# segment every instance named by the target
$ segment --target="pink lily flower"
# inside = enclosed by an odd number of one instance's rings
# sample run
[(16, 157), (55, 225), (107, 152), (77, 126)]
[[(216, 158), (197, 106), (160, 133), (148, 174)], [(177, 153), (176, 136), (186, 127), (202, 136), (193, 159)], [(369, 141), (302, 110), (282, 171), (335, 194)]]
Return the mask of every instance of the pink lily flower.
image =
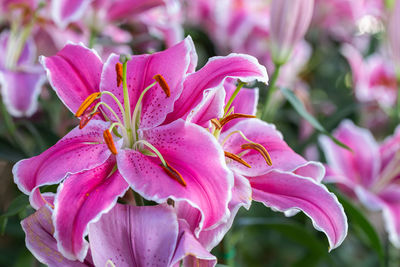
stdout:
[(272, 0), (271, 5), (271, 20), (270, 24), (271, 30), (271, 52), (273, 60), (276, 64), (283, 65), (288, 59), (294, 47), (304, 36), (310, 24), (313, 12), (314, 4), (314, 0)]
[[(323, 165), (317, 162), (307, 161), (291, 149), (284, 141), (281, 133), (276, 130), (275, 126), (254, 118), (248, 118), (255, 114), (258, 97), (258, 90), (242, 89), (230, 105), (228, 104), (236, 88), (232, 84), (232, 80), (227, 80), (224, 87), (205, 93), (202, 102), (191, 111), (190, 121), (204, 125), (204, 121), (214, 115), (210, 129), (214, 136), (218, 138), (220, 144), (225, 153), (225, 157), (228, 167), (234, 174), (234, 186), (232, 190), (232, 199), (229, 203), (231, 215), (227, 223), (219, 225), (218, 227), (200, 232), (199, 238), (203, 245), (209, 250), (219, 243), (232, 224), (234, 217), (241, 206), (249, 209), (252, 199), (287, 215), (292, 215), (302, 210), (311, 219), (315, 228), (325, 233), (328, 238), (330, 249), (338, 247), (343, 241), (347, 233), (347, 219), (342, 206), (338, 201), (335, 195), (329, 192), (321, 182), (325, 172)], [(177, 206), (179, 216), (186, 219), (193, 226), (193, 220), (199, 216), (198, 212), (192, 209), (184, 202)], [(234, 110), (224, 115), (224, 110)], [(219, 111), (216, 106), (220, 107)]]
[(329, 139), (325, 137), (320, 137), (320, 143), (327, 159), (327, 173), (325, 179), (328, 182), (333, 182), (338, 184), (344, 193), (358, 200), (368, 209), (372, 211), (381, 210), (390, 241), (397, 247), (400, 247), (400, 188), (398, 183), (400, 176), (400, 158), (399, 154), (400, 144), (400, 128), (398, 127), (393, 136), (389, 137), (381, 144), (377, 143), (369, 130), (358, 127), (348, 120), (344, 120), (334, 132), (334, 136), (342, 142), (352, 148), (353, 152), (341, 148), (336, 145)]
[(24, 231), (26, 235), (26, 246), (39, 261), (50, 266), (143, 266), (147, 264), (154, 266), (175, 266), (183, 261), (184, 266), (215, 266), (216, 258), (204, 249), (188, 229), (187, 223), (178, 219), (172, 209), (167, 206), (157, 206), (139, 207), (117, 204), (112, 210), (103, 216), (101, 220), (89, 226), (90, 250), (83, 262), (67, 260), (57, 249), (57, 240), (53, 237), (54, 229), (52, 221), (52, 211), (50, 207), (46, 206), (41, 207), (38, 211), (21, 222)]
[(384, 108), (393, 107), (396, 102), (397, 96), (397, 80), (394, 66), (391, 62), (381, 55), (377, 53), (370, 56), (364, 59), (359, 51), (350, 45), (347, 44), (342, 47), (342, 52), (349, 62), (352, 72), (356, 98), (361, 102), (375, 102)]
[(28, 117), (35, 113), (38, 105), (38, 97), (45, 80), (44, 72), (40, 66), (35, 63), (36, 59), (36, 48), (32, 39), (28, 39), (25, 43), (21, 44), (16, 43), (18, 36), (7, 31), (3, 31), (0, 35), (0, 84), (3, 101), (8, 111), (12, 116), (19, 117), (25, 116)]
[[(210, 88), (217, 87), (230, 77), (251, 81), (255, 79), (265, 80), (266, 72), (252, 57), (235, 54), (225, 57), (214, 58), (201, 70), (194, 72), (197, 60), (192, 40), (189, 36), (184, 41), (165, 51), (149, 55), (134, 56), (122, 65), (116, 55), (111, 55), (104, 65), (95, 52), (81, 45), (70, 44), (54, 56), (41, 58), (41, 62), (46, 69), (50, 83), (64, 104), (81, 119), (80, 129), (75, 128), (55, 145), (38, 156), (18, 162), (13, 169), (14, 179), (22, 192), (29, 194), (32, 206), (38, 208), (44, 204), (46, 196), (41, 196), (39, 188), (47, 184), (61, 184), (55, 197), (53, 219), (60, 252), (69, 259), (83, 259), (89, 246), (84, 238), (88, 224), (99, 219), (100, 215), (113, 207), (117, 199), (130, 187), (146, 199), (162, 203), (169, 199), (186, 202), (202, 214), (196, 224), (195, 233), (213, 226), (227, 219), (229, 212), (227, 206), (230, 199), (233, 182), (232, 174), (226, 166), (223, 152), (213, 136), (197, 125), (181, 120), (179, 107), (186, 105), (178, 99)], [(173, 110), (174, 119), (166, 115)]]

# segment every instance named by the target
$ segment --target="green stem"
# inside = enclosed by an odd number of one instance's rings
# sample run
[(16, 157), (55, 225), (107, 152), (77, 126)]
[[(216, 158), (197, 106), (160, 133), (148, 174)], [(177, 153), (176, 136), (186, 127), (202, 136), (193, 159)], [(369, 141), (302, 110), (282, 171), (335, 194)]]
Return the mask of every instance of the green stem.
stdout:
[(3, 102), (1, 100), (0, 103), (2, 115), (4, 119), (5, 125), (7, 129), (11, 136), (15, 136), (14, 135), (16, 131), (16, 127), (14, 122), (12, 118), (6, 109), (6, 108)]
[(261, 118), (265, 120), (266, 118), (267, 120), (269, 110), (271, 109), (272, 101), (273, 96), (277, 88), (275, 85), (278, 79), (280, 71), (281, 65), (277, 64), (275, 66), (275, 70), (270, 82), (266, 100)]
[(124, 118), (124, 125), (125, 123), (128, 139), (128, 143), (129, 147), (132, 147), (134, 142), (133, 138), (131, 120), (131, 112), (129, 95), (127, 83), (127, 64), (128, 60), (126, 57), (123, 63), (123, 75), (122, 73), (123, 79), (122, 78), (123, 85), (124, 105), (124, 111), (125, 109)]
[(239, 82), (234, 92), (230, 98), (224, 109), (224, 116), (226, 115), (229, 110), (230, 107), (237, 95), (241, 89), (241, 88), (246, 84), (240, 81)]

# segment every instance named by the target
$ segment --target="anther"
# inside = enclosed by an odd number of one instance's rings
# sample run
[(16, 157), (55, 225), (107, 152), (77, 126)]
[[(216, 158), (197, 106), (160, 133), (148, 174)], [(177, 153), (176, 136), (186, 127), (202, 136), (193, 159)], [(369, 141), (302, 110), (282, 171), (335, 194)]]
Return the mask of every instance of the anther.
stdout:
[(214, 119), (216, 118), (212, 119), (211, 120), (212, 125), (213, 124), (216, 129), (221, 129), (222, 128), (221, 124), (218, 119)]
[(244, 160), (240, 157), (232, 153), (225, 151), (224, 152), (226, 157), (227, 157), (240, 163), (249, 168), (251, 168), (251, 166)]
[(256, 116), (252, 115), (238, 113), (234, 113), (234, 114), (229, 115), (224, 118), (220, 120), (221, 127), (228, 123), (230, 121), (235, 119), (244, 118), (256, 118)]
[(170, 98), (170, 90), (169, 86), (163, 76), (159, 74), (157, 74), (152, 78), (157, 81), (157, 82), (163, 90), (168, 98), (169, 96)]
[(100, 114), (100, 112), (98, 111), (94, 113), (93, 113), (86, 111), (81, 115), (79, 126), (79, 129), (83, 129), (95, 115)]
[(112, 154), (116, 155), (118, 153), (116, 148), (111, 134), (109, 130), (108, 129), (103, 132), (103, 135), (105, 142), (107, 145), (109, 149), (112, 153)]
[(78, 109), (75, 114), (76, 117), (80, 117), (95, 100), (99, 97), (101, 93), (99, 92), (95, 92), (97, 93), (93, 93), (86, 98), (83, 102)]
[(115, 66), (116, 73), (117, 79), (117, 86), (118, 88), (121, 84), (123, 79), (123, 65), (121, 63), (117, 62)]
[(174, 179), (178, 182), (185, 187), (187, 185), (185, 181), (179, 172), (171, 166), (166, 162), (166, 165), (161, 164), (161, 165), (164, 170), (170, 177)]
[(255, 150), (261, 154), (265, 160), (268, 165), (270, 166), (272, 165), (272, 161), (270, 156), (267, 150), (261, 144), (255, 143), (246, 143), (241, 145), (241, 148), (245, 150), (247, 149), (251, 149)]

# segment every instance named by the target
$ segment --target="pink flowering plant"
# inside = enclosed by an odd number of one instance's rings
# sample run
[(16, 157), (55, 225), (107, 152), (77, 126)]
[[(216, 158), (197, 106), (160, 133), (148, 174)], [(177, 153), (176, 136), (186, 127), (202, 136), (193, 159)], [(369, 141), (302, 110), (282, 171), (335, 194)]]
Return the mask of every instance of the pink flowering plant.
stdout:
[(0, 171), (1, 175), (0, 266), (160, 266), (383, 266), (400, 263), (397, 256), (400, 245), (400, 192), (397, 187), (400, 174), (400, 101), (397, 21), (400, 16), (400, 0), (387, 1), (315, 0), (221, 1), (199, 0), (41, 0), (0, 0)]

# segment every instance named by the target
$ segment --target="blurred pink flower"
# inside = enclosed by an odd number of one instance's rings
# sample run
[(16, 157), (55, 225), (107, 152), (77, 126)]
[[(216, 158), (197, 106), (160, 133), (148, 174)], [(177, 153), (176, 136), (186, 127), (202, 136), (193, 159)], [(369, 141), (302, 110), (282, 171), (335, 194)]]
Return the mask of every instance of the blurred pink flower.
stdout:
[(398, 74), (399, 76), (400, 74), (400, 32), (399, 28), (400, 22), (400, 1), (396, 0), (394, 9), (391, 14), (388, 26), (388, 37), (394, 62), (396, 66)]
[(18, 34), (3, 31), (0, 35), (0, 82), (2, 99), (8, 111), (11, 115), (16, 117), (29, 116), (36, 112), (38, 104), (38, 97), (45, 80), (44, 70), (36, 63), (36, 48), (33, 41), (30, 37), (23, 43), (19, 38)]
[(400, 174), (400, 128), (398, 127), (393, 136), (389, 137), (382, 143), (378, 144), (370, 132), (366, 129), (360, 128), (355, 125), (350, 120), (344, 120), (333, 134), (336, 138), (351, 148), (352, 152), (342, 148), (333, 143), (332, 140), (324, 136), (320, 136), (320, 143), (327, 159), (327, 173), (325, 179), (328, 182), (338, 183), (344, 192), (357, 199), (368, 209), (373, 211), (380, 210), (383, 212), (383, 217), (390, 241), (397, 247), (400, 247), (400, 188), (399, 184)]
[(393, 63), (382, 55), (378, 53), (373, 54), (364, 59), (359, 51), (352, 46), (347, 44), (342, 47), (342, 52), (348, 61), (352, 71), (355, 94), (358, 101), (366, 103), (376, 101), (381, 107), (386, 108), (392, 107), (395, 105), (397, 97), (397, 82), (396, 75)]
[(379, 20), (384, 14), (384, 1), (380, 0), (315, 0), (315, 11), (313, 19), (313, 26), (320, 28), (329, 33), (335, 38), (341, 41), (350, 41), (357, 32), (362, 34), (366, 33), (370, 34), (380, 30)]
[(310, 24), (313, 13), (314, 5), (314, 0), (272, 0), (271, 5), (270, 16), (271, 20), (270, 24), (271, 34), (271, 52), (274, 63), (282, 65), (288, 60), (292, 51), (296, 45), (304, 36)]

